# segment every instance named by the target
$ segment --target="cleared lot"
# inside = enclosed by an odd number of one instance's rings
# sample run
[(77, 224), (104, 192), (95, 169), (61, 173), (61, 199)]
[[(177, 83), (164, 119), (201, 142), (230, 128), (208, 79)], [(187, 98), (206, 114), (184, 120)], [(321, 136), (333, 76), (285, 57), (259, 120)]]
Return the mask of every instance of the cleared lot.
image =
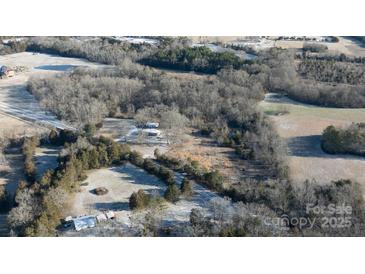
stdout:
[(320, 136), (325, 128), (330, 125), (341, 126), (345, 126), (355, 122), (365, 122), (365, 109), (345, 109), (320, 107), (299, 103), (284, 97), (278, 98), (269, 93), (263, 102), (260, 103), (260, 107), (265, 111), (270, 112), (278, 109), (284, 109), (290, 113), (271, 117), (274, 122), (280, 136), (287, 141), (289, 150), (288, 152), (290, 172), (292, 178), (295, 182), (300, 183), (307, 179), (315, 179), (319, 183), (327, 183), (333, 180), (342, 179), (352, 179), (359, 182), (365, 187), (365, 158), (346, 155), (332, 155), (324, 153), (320, 147)]
[[(133, 192), (143, 189), (146, 193), (162, 196), (167, 186), (156, 177), (147, 173), (143, 170), (136, 167), (130, 164), (126, 164), (121, 166), (92, 171), (88, 174), (88, 178), (82, 183), (88, 183), (87, 186), (82, 186), (80, 192), (75, 195), (73, 202), (69, 209), (65, 212), (65, 216), (70, 215), (74, 216), (81, 215), (96, 215), (106, 210), (113, 210), (116, 214), (116, 221), (122, 225), (130, 225), (130, 217), (139, 213), (134, 212), (129, 209), (129, 198)], [(163, 221), (168, 222), (187, 222), (192, 208), (206, 208), (210, 200), (214, 198), (222, 199), (215, 193), (193, 182), (192, 186), (195, 194), (191, 199), (182, 199), (175, 204), (165, 203), (162, 207), (159, 213)], [(108, 194), (99, 196), (92, 193), (91, 191), (97, 187), (104, 187), (109, 190)], [(183, 176), (177, 175), (177, 182), (181, 182)]]

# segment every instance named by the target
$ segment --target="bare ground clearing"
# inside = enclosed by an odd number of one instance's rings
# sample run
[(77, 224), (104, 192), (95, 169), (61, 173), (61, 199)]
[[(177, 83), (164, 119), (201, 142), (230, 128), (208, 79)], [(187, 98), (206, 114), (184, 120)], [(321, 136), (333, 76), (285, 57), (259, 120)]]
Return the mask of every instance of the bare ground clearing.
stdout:
[(299, 103), (284, 97), (273, 99), (270, 93), (263, 102), (260, 103), (260, 107), (265, 111), (280, 108), (287, 110), (288, 114), (276, 116), (271, 116), (280, 136), (284, 138), (288, 144), (288, 154), (290, 171), (293, 182), (300, 183), (307, 179), (314, 179), (319, 183), (327, 183), (333, 180), (344, 179), (352, 179), (357, 181), (365, 187), (365, 158), (347, 155), (332, 155), (324, 153), (320, 147), (320, 136), (325, 128), (330, 125), (341, 126), (345, 126), (355, 122), (365, 122), (365, 109), (346, 109), (321, 107)]
[[(147, 173), (143, 170), (128, 163), (121, 166), (90, 171), (87, 178), (84, 182), (89, 183), (85, 186), (82, 186), (80, 192), (76, 193), (70, 208), (64, 212), (65, 216), (68, 215), (76, 216), (81, 215), (96, 215), (107, 210), (113, 210), (116, 214), (116, 221), (122, 225), (127, 226), (131, 225), (131, 217), (142, 213), (129, 210), (129, 198), (133, 192), (143, 189), (147, 193), (154, 195), (163, 195), (166, 185), (156, 177)], [(193, 197), (188, 199), (183, 198), (175, 204), (165, 203), (159, 210), (159, 217), (165, 222), (188, 222), (190, 213), (193, 208), (206, 208), (210, 200), (214, 198), (222, 199), (215, 193), (202, 186), (193, 183), (192, 185), (195, 193)], [(100, 196), (93, 194), (91, 191), (97, 187), (106, 187), (109, 191), (107, 194)], [(176, 177), (179, 184), (182, 180), (182, 176), (177, 174)]]

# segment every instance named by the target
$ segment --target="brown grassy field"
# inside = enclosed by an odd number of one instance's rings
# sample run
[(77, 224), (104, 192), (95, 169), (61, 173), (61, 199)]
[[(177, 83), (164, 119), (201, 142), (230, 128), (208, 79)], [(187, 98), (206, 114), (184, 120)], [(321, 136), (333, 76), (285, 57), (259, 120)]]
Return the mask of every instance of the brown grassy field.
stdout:
[(341, 126), (345, 126), (355, 122), (365, 122), (365, 109), (344, 109), (320, 107), (298, 103), (286, 98), (282, 98), (275, 101), (267, 99), (259, 104), (263, 111), (268, 112), (279, 109), (284, 109), (289, 112), (288, 114), (273, 116), (271, 117), (279, 134), (288, 143), (288, 154), (290, 171), (291, 177), (294, 182), (300, 183), (307, 179), (314, 179), (320, 183), (327, 183), (333, 180), (349, 178), (359, 182), (365, 187), (365, 158), (347, 155), (330, 155), (323, 152), (320, 147), (320, 136), (325, 128), (330, 125)]
[(198, 161), (200, 165), (204, 167), (208, 170), (219, 170), (220, 172), (226, 180), (226, 184), (235, 184), (248, 178), (261, 179), (269, 177), (264, 167), (253, 161), (249, 161), (239, 158), (234, 149), (229, 147), (223, 147), (219, 146), (210, 138), (190, 134), (186, 134), (182, 143), (172, 146), (166, 154), (176, 158), (185, 160), (189, 159)]
[[(365, 55), (365, 47), (363, 47), (356, 42), (348, 38), (340, 37), (338, 37), (340, 42), (334, 43), (319, 42), (319, 43), (327, 46), (330, 53), (342, 53), (349, 56), (359, 56), (364, 57)], [(275, 46), (277, 47), (284, 48), (293, 48), (298, 49), (302, 48), (305, 41), (293, 41), (279, 40), (275, 42)]]

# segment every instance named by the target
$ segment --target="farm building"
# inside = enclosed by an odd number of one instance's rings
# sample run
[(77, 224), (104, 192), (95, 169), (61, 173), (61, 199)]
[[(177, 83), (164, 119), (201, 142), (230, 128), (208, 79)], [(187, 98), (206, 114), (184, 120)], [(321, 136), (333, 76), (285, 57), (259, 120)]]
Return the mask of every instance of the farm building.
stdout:
[(6, 66), (1, 66), (0, 69), (0, 77), (7, 76), (5, 77), (10, 77), (14, 76), (14, 70), (13, 70), (10, 68)]

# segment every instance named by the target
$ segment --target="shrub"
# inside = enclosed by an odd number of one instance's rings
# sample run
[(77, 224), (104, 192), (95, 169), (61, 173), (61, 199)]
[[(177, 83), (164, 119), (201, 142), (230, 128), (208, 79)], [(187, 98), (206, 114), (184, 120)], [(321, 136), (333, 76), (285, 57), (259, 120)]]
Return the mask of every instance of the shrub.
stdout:
[(84, 129), (84, 132), (86, 136), (86, 137), (90, 138), (93, 137), (96, 132), (96, 126), (93, 124), (89, 124), (89, 123), (85, 125), (83, 131)]
[(204, 182), (213, 189), (217, 191), (222, 191), (223, 189), (223, 180), (224, 182), (223, 176), (218, 172), (220, 171), (214, 170), (216, 171), (209, 172), (204, 175)]
[(160, 178), (163, 180), (169, 185), (175, 184), (175, 179), (173, 171), (163, 166), (160, 166), (158, 176)]
[(59, 145), (59, 138), (58, 134), (56, 130), (52, 129), (48, 136), (49, 142), (53, 145)]
[(180, 192), (176, 185), (174, 184), (169, 184), (164, 194), (164, 198), (168, 201), (174, 203), (178, 201), (179, 200), (179, 196)]
[(74, 131), (68, 130), (61, 130), (59, 134), (59, 142), (62, 146), (63, 145), (66, 143), (72, 143), (76, 142), (79, 135), (79, 134)]
[(132, 151), (129, 155), (129, 159), (131, 163), (139, 167), (143, 167), (144, 161), (144, 160), (141, 154), (136, 151)]
[(145, 208), (147, 206), (148, 206), (150, 199), (149, 195), (145, 194), (144, 190), (141, 189), (137, 191), (139, 192), (133, 192), (129, 200), (129, 206), (131, 210), (137, 209), (137, 210)]
[(23, 145), (22, 148), (22, 152), (24, 159), (24, 171), (28, 181), (32, 182), (35, 181), (36, 177), (36, 168), (33, 157), (34, 157), (35, 152), (36, 148), (39, 144), (39, 138), (35, 136), (32, 136), (34, 137), (24, 139)]
[(193, 191), (191, 183), (187, 178), (184, 178), (181, 185), (180, 189), (181, 193), (185, 196), (191, 196), (193, 193)]
[(156, 163), (155, 164), (153, 160), (149, 159), (145, 159), (144, 161), (143, 168), (148, 172), (152, 174), (153, 174), (157, 175), (159, 172), (159, 167)]
[(322, 44), (308, 43), (304, 43), (303, 47), (303, 51), (307, 51), (319, 53), (320, 52), (325, 52), (328, 48), (327, 46)]
[(321, 138), (321, 146), (324, 151), (331, 154), (340, 153), (347, 153), (365, 156), (365, 123), (360, 123), (358, 124), (354, 124), (344, 129), (336, 128), (332, 126), (327, 127), (324, 131)]

